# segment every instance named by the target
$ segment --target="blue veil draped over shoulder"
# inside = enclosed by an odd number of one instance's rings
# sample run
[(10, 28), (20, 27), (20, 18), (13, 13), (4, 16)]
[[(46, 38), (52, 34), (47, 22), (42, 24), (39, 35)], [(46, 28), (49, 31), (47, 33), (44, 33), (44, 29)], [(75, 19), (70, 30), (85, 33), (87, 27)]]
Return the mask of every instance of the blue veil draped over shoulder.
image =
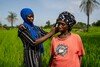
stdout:
[[(33, 39), (35, 39), (35, 40), (40, 37), (41, 34), (38, 33), (39, 31), (38, 27), (36, 26), (31, 22), (27, 21), (27, 19), (26, 19), (29, 14), (33, 14), (34, 15), (32, 10), (29, 8), (24, 8), (23, 10), (22, 8), (20, 15), (21, 13), (21, 16), (24, 21), (23, 25), (27, 28), (29, 32)], [(40, 45), (39, 43), (39, 49), (42, 54), (44, 51), (42, 42)]]

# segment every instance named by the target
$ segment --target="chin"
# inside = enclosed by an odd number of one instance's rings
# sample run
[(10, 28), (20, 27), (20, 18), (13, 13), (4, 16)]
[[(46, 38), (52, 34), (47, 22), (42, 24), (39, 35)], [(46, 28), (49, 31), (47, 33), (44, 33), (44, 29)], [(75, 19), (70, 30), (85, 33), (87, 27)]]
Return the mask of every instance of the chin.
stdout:
[(59, 30), (59, 32), (63, 33), (67, 31), (65, 30)]
[(33, 21), (30, 21), (30, 23), (33, 23)]
[(29, 21), (32, 23), (33, 23), (33, 20)]
[(63, 30), (59, 30), (59, 32), (63, 32)]

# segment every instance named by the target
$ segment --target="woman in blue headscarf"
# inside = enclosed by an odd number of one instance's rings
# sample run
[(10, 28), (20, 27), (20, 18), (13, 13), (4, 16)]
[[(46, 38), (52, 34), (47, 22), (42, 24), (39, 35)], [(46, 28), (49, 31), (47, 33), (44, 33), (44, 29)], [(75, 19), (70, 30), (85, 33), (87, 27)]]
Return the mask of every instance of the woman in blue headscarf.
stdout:
[(21, 16), (24, 21), (24, 22), (20, 27), (19, 25), (18, 35), (22, 41), (24, 45), (24, 58), (25, 66), (28, 67), (41, 67), (42, 66), (41, 63), (41, 53), (43, 53), (44, 49), (43, 51), (43, 46), (42, 42), (43, 42), (50, 37), (55, 33), (55, 28), (52, 28), (52, 31), (48, 33), (48, 34), (38, 27), (33, 24), (34, 19), (34, 15), (31, 9), (27, 8), (23, 8), (25, 9), (22, 9), (20, 15), (21, 13)]

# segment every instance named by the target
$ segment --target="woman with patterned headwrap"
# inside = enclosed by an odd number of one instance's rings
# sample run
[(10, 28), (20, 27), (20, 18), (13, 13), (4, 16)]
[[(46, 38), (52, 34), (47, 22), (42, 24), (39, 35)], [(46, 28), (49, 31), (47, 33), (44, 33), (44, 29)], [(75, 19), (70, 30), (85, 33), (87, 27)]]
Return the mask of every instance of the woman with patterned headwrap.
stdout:
[(76, 22), (75, 17), (70, 13), (66, 11), (65, 11), (61, 13), (57, 19), (56, 25), (57, 23), (58, 25), (58, 32), (60, 32), (60, 35), (53, 37), (52, 41), (51, 42), (51, 56), (50, 63), (50, 67), (80, 67), (82, 56), (85, 54), (82, 42), (80, 36), (77, 34), (71, 33), (72, 28), (73, 26)]
[(41, 63), (42, 65), (41, 58), (41, 52), (42, 54), (44, 50), (43, 49), (43, 44), (42, 43), (47, 39), (52, 36), (55, 32), (55, 28), (53, 27), (51, 32), (48, 33), (48, 34), (38, 27), (33, 24), (34, 19), (34, 15), (31, 9), (29, 8), (24, 8), (23, 10), (22, 8), (20, 15), (21, 13), (21, 16), (24, 21), (23, 25), (21, 25), (19, 26), (18, 35), (22, 41), (24, 46), (24, 57), (25, 67), (42, 67)]

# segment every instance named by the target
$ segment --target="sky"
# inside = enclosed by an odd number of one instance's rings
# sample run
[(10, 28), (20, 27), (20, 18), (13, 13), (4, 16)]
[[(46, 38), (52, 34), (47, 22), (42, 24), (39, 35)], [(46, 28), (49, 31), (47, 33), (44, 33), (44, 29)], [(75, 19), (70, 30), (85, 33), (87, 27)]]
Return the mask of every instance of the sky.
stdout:
[[(75, 16), (77, 22), (82, 22), (86, 23), (87, 21), (87, 17), (85, 13), (81, 11), (80, 7), (79, 9), (79, 5), (80, 5), (82, 0), (0, 0), (0, 21), (3, 25), (6, 24), (9, 26), (10, 26), (10, 24), (6, 19), (9, 14), (9, 11), (11, 11), (17, 14), (18, 21), (17, 19), (17, 22), (16, 20), (14, 24), (15, 26), (23, 23), (23, 21), (20, 15), (20, 11), (24, 8), (31, 8), (33, 10), (35, 17), (34, 24), (38, 26), (44, 26), (49, 19), (51, 23), (51, 24), (55, 23), (56, 20), (60, 13), (64, 11), (67, 11), (71, 13)], [(98, 20), (100, 20), (100, 6), (97, 8), (96, 8), (90, 16), (90, 24), (97, 21)], [(100, 0), (96, 0), (99, 2), (100, 2)]]

